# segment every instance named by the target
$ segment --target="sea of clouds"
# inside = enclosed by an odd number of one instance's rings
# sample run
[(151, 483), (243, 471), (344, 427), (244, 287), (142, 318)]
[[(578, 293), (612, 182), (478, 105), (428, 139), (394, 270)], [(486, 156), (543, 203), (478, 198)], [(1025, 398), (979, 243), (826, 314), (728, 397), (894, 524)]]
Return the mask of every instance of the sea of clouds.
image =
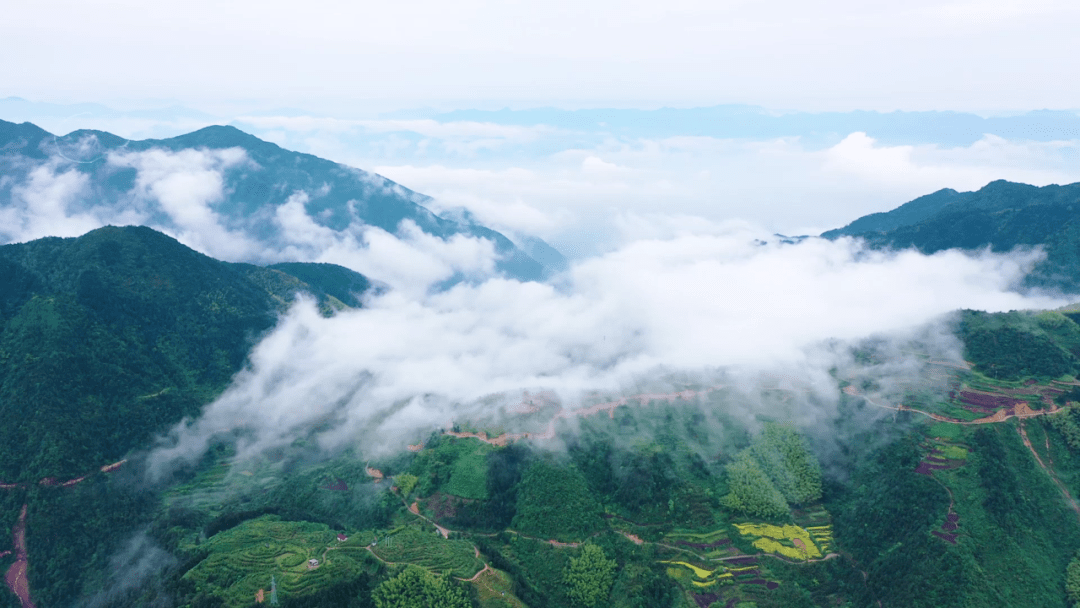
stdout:
[[(898, 348), (875, 368), (883, 387), (920, 374), (919, 354), (959, 364), (962, 349), (949, 330), (949, 313), (964, 307), (991, 311), (1056, 307), (1071, 301), (1067, 296), (1017, 292), (1017, 285), (1042, 254), (1036, 249), (1006, 253), (946, 251), (927, 256), (914, 251), (872, 251), (856, 240), (784, 239), (755, 223), (677, 212), (640, 212), (632, 206), (609, 215), (610, 233), (604, 252), (575, 259), (569, 269), (546, 283), (522, 282), (495, 275), (496, 248), (487, 240), (459, 235), (443, 241), (404, 221), (395, 233), (357, 224), (339, 232), (320, 225), (303, 208), (308, 192), (299, 191), (271, 212), (284, 237), (277, 241), (262, 240), (227, 222), (215, 209), (228, 197), (228, 172), (251, 163), (241, 149), (110, 151), (102, 162), (138, 171), (133, 187), (117, 200), (96, 200), (90, 178), (73, 166), (71, 156), (58, 156), (5, 177), (10, 203), (0, 209), (0, 236), (10, 242), (50, 235), (73, 236), (108, 223), (138, 223), (161, 229), (197, 250), (230, 261), (269, 262), (291, 260), (339, 263), (389, 285), (388, 292), (368, 297), (364, 308), (321, 317), (312, 302), (301, 299), (251, 351), (249, 364), (197, 420), (186, 420), (165, 437), (150, 459), (156, 472), (199, 458), (215, 435), (239, 435), (241, 456), (252, 456), (306, 436), (330, 451), (350, 445), (369, 455), (389, 453), (456, 422), (489, 418), (527, 391), (553, 391), (567, 408), (581, 405), (594, 390), (616, 395), (677, 372), (702, 379), (736, 378), (750, 403), (762, 377), (787, 377), (810, 389), (815, 398), (798, 401), (805, 410), (748, 413), (781, 416), (808, 425), (836, 419), (839, 398), (836, 369), (854, 371), (849, 346), (872, 336), (906, 344), (918, 333), (921, 354)], [(468, 278), (449, 289), (433, 288), (452, 275)]]

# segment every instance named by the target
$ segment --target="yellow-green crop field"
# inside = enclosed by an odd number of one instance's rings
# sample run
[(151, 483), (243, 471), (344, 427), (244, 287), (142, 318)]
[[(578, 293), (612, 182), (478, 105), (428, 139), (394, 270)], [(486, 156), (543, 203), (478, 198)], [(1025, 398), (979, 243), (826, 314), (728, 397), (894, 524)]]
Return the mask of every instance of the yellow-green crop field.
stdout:
[[(750, 537), (758, 537), (751, 544), (766, 553), (771, 553), (798, 560), (803, 560), (822, 557), (822, 553), (808, 530), (791, 524), (780, 526), (765, 523), (759, 524), (749, 523), (733, 524), (742, 535)], [(828, 533), (831, 540), (831, 528)], [(804, 548), (799, 547), (800, 542)]]
[(667, 567), (667, 574), (683, 584), (689, 583), (696, 587), (701, 588), (709, 587), (721, 582), (729, 582), (733, 579), (733, 575), (721, 566), (714, 570), (708, 570), (684, 561), (665, 560), (659, 563), (681, 566), (681, 568)]

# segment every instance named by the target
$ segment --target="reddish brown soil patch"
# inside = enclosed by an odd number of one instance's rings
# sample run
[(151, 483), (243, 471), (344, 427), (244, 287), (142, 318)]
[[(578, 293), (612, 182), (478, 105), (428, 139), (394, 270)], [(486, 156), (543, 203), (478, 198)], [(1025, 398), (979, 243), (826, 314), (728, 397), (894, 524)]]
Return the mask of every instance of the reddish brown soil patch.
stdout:
[(938, 463), (928, 462), (924, 460), (920, 462), (915, 471), (917, 473), (929, 476), (935, 470), (949, 470), (959, 468), (966, 462), (963, 460), (954, 460), (943, 463)]
[(961, 391), (959, 399), (962, 403), (983, 410), (990, 411), (998, 409), (1011, 407), (1024, 402), (1021, 400), (999, 394), (971, 391)]
[(23, 608), (35, 608), (30, 596), (29, 583), (27, 577), (28, 568), (26, 542), (26, 525), (27, 505), (23, 504), (19, 519), (13, 531), (14, 543), (14, 548), (16, 556), (16, 562), (10, 566), (5, 575), (5, 581), (9, 588), (19, 598)]
[(772, 590), (776, 589), (779, 585), (779, 583), (773, 581), (769, 581), (765, 579), (755, 579), (753, 580), (747, 581), (741, 584), (748, 584), (765, 586), (768, 590)]
[(84, 476), (76, 478), (60, 483), (61, 487), (70, 487), (75, 485), (85, 480), (87, 476)]
[(958, 523), (959, 515), (955, 513), (950, 512), (947, 516), (946, 521), (942, 524), (941, 529), (945, 531), (950, 532), (957, 530), (959, 526)]
[(128, 461), (126, 459), (108, 465), (102, 466), (100, 470), (107, 473), (112, 472), (116, 470), (122, 466), (122, 465)]
[(1004, 422), (1009, 416), (1011, 412), (1007, 409), (1001, 409), (990, 416), (971, 421), (971, 424), (978, 424), (997, 423)]
[(433, 515), (434, 519), (441, 520), (444, 518), (452, 518), (456, 516), (458, 510), (464, 505), (476, 502), (476, 499), (468, 499), (447, 494), (437, 492), (426, 500), (426, 507)]
[(555, 437), (555, 427), (558, 419), (591, 416), (603, 411), (607, 412), (610, 418), (614, 419), (614, 412), (618, 407), (627, 405), (630, 400), (636, 400), (643, 404), (656, 400), (664, 400), (671, 403), (678, 399), (689, 400), (699, 395), (705, 395), (722, 387), (710, 387), (702, 391), (687, 390), (668, 394), (641, 394), (595, 405), (588, 407), (570, 410), (560, 409), (549, 422), (545, 430), (539, 433), (524, 432), (520, 433), (505, 433), (496, 437), (490, 437), (485, 433), (460, 432), (448, 431), (443, 433), (459, 438), (475, 438), (490, 444), (501, 447), (506, 445), (510, 442), (525, 439), (551, 439)]
[(942, 532), (937, 530), (934, 530), (930, 533), (942, 539), (951, 544), (957, 544), (958, 534)]
[(378, 482), (384, 479), (384, 475), (380, 470), (369, 467), (365, 467), (366, 473), (369, 476), (373, 478)]
[(348, 487), (347, 483), (339, 478), (335, 478), (334, 482), (319, 487), (322, 489), (333, 491), (348, 491)]

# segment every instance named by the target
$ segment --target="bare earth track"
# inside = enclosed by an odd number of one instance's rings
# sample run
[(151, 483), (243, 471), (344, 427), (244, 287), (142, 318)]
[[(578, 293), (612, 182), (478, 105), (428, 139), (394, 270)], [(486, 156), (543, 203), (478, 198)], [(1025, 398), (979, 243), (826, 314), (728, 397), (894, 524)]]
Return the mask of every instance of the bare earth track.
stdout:
[[(24, 504), (21, 511), (20, 516), (13, 530), (13, 542), (16, 559), (15, 563), (11, 565), (5, 574), (5, 582), (10, 590), (19, 598), (22, 608), (36, 608), (30, 596), (30, 588), (27, 576), (28, 564), (26, 538), (26, 521), (28, 505)], [(79, 477), (62, 482), (53, 477), (48, 477), (40, 480), (38, 484), (42, 486), (48, 486), (71, 487), (80, 483), (89, 477), (92, 473), (88, 473)], [(98, 467), (98, 471), (105, 473), (111, 473), (120, 468), (127, 460), (117, 462)], [(0, 489), (27, 489), (27, 484), (5, 483), (0, 483)], [(4, 554), (8, 554), (12, 551), (5, 551)]]

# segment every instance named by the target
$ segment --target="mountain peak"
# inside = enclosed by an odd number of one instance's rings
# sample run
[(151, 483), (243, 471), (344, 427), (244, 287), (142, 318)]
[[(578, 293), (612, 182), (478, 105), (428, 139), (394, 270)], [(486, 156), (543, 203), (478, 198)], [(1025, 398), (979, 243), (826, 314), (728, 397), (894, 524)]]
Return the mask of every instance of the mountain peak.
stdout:
[(0, 154), (6, 154), (14, 152), (35, 158), (45, 158), (45, 154), (38, 147), (42, 139), (52, 135), (43, 129), (29, 122), (16, 123), (0, 120)]
[(218, 148), (241, 147), (247, 149), (281, 149), (277, 145), (260, 139), (235, 127), (227, 125), (211, 125), (181, 136), (162, 140), (157, 143), (166, 143), (173, 147), (199, 147)]

